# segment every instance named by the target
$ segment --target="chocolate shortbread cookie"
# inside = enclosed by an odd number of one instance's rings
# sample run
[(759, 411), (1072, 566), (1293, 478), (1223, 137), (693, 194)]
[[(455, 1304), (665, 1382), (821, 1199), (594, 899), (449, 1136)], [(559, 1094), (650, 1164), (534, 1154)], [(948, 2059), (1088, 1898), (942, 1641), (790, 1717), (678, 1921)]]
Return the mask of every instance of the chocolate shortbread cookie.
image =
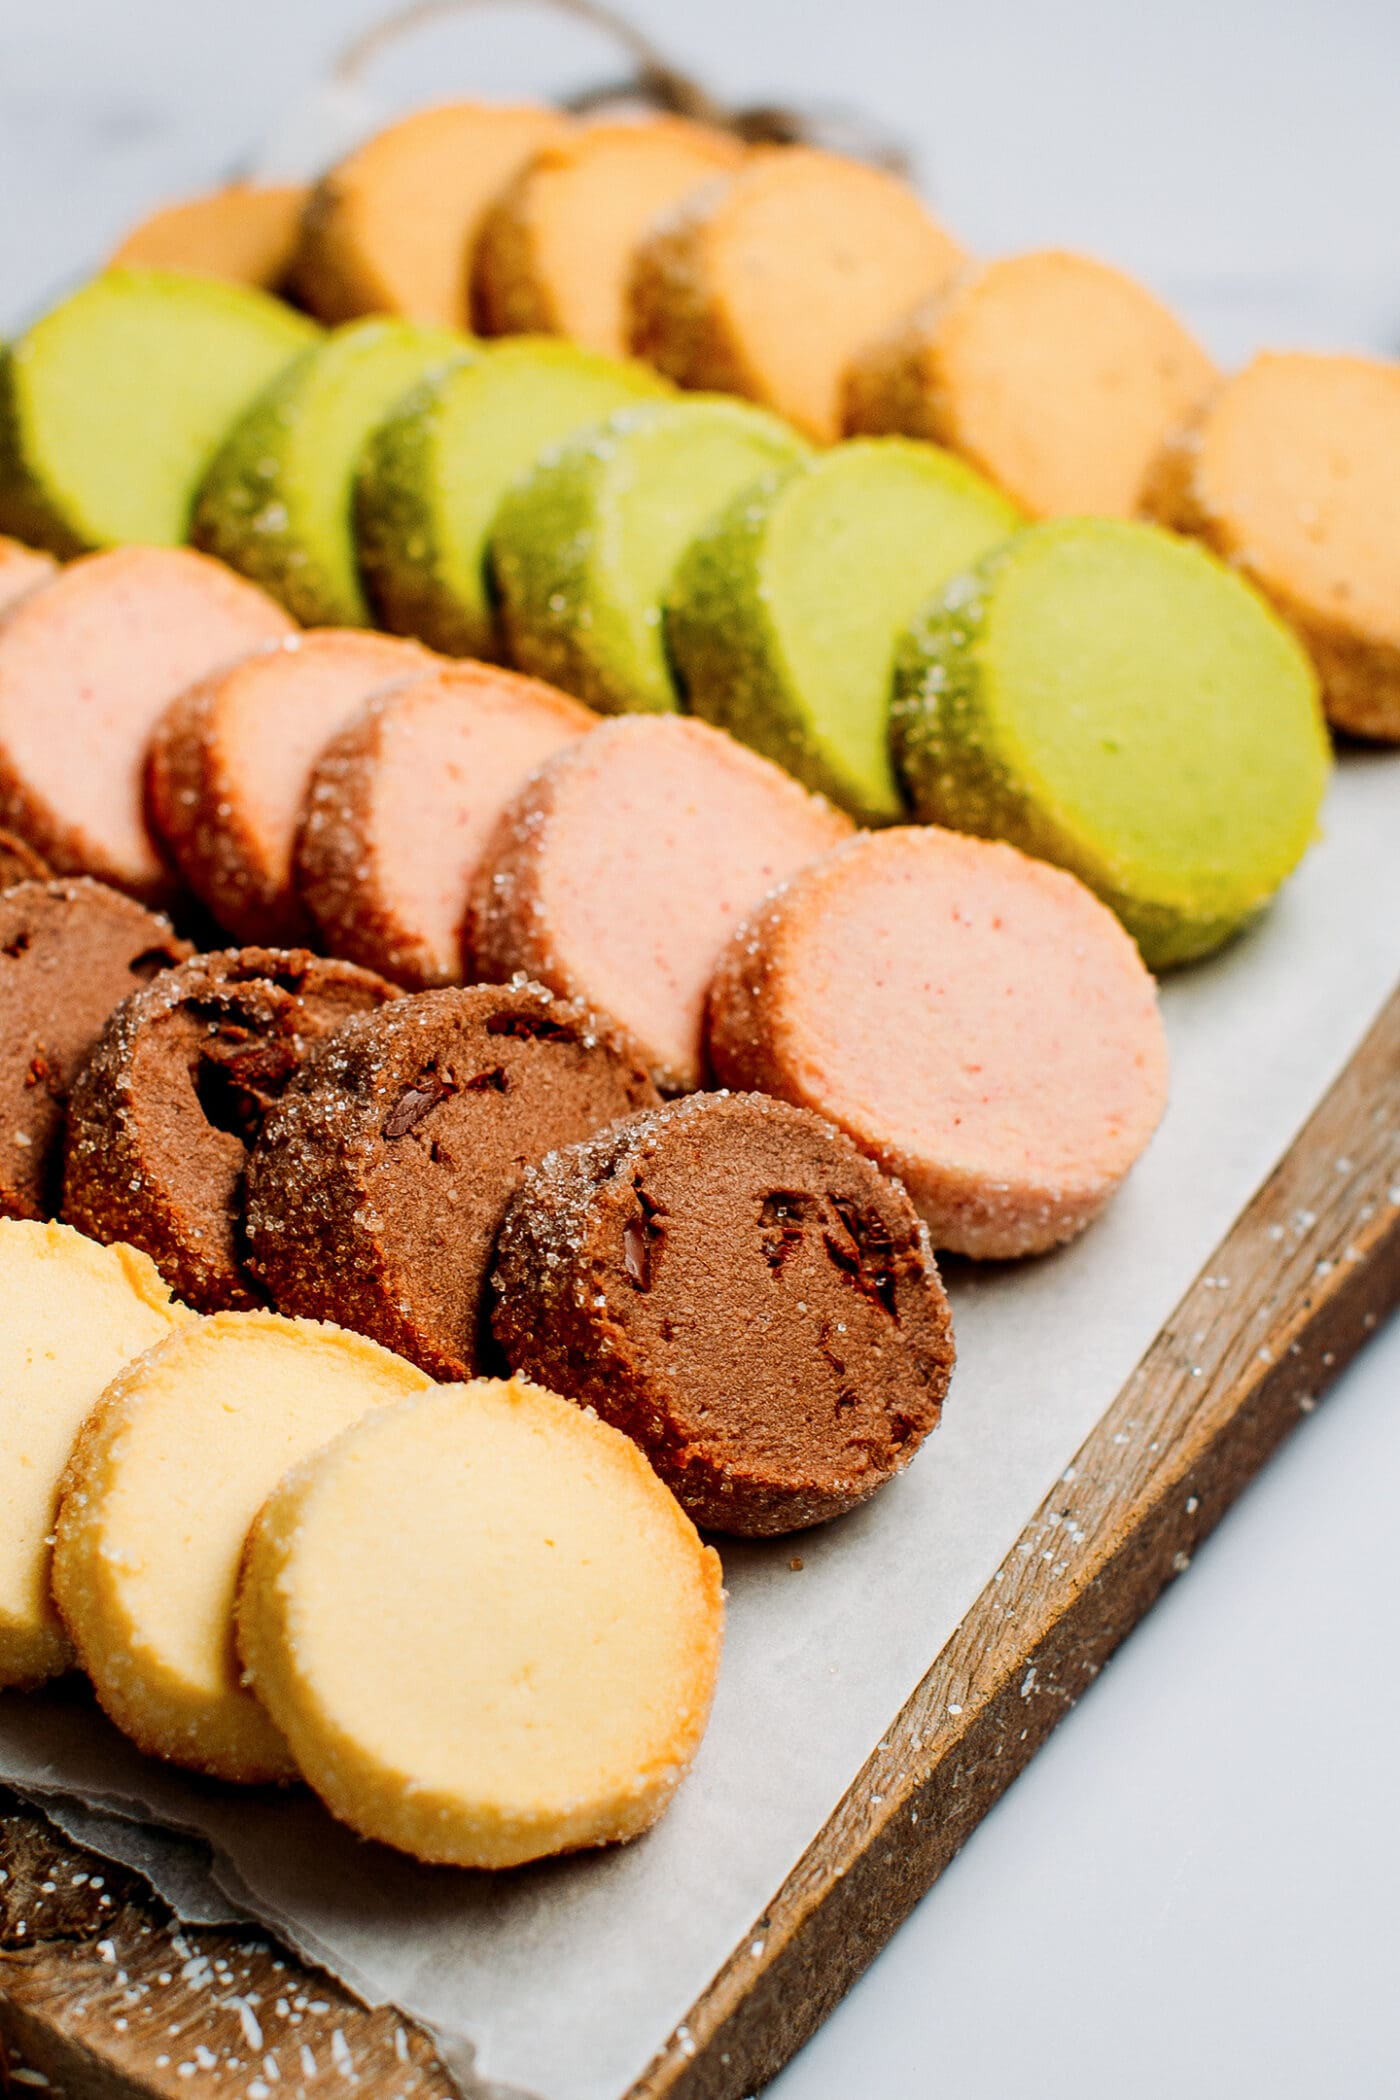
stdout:
[(697, 1094), (552, 1155), (524, 1177), (501, 1232), (495, 1277), (494, 1333), (513, 1369), (581, 1402), (633, 1437), (697, 1524), (722, 1531), (759, 1536), (808, 1526), (853, 1508), (908, 1463), (938, 1419), (955, 1357), (950, 1315), (925, 1232), (903, 1188), (862, 1158), (847, 1139), (814, 1114), (756, 1094)]
[(14, 887), (22, 881), (47, 881), (53, 874), (49, 864), (14, 832), (0, 828), (0, 891)]
[(506, 1204), (529, 1164), (659, 1099), (627, 1043), (586, 1009), (523, 982), (425, 992), (351, 1024), (313, 1058), (268, 1119), (249, 1164), (246, 1227), (249, 1264), (281, 1312), (330, 1319), (367, 1334), (442, 1379), (467, 1377), (481, 1361), (483, 1293)]
[(63, 1218), (100, 1241), (124, 1240), (146, 1251), (178, 1294), (199, 1311), (252, 1308), (262, 1301), (241, 1266), (240, 1225), (245, 1161), (263, 1118), (316, 1043), (359, 1014), (399, 997), (395, 987), (352, 964), (316, 958), (304, 950), (247, 948), (197, 956), (161, 977), (118, 1007), (72, 1093), (63, 1197)]
[(112, 1009), (132, 991), (189, 954), (188, 944), (176, 938), (168, 921), (97, 881), (76, 878), (50, 881), (23, 880), (0, 895), (0, 1215), (46, 1219), (57, 1206), (64, 1109), (72, 1083), (90, 1055)]

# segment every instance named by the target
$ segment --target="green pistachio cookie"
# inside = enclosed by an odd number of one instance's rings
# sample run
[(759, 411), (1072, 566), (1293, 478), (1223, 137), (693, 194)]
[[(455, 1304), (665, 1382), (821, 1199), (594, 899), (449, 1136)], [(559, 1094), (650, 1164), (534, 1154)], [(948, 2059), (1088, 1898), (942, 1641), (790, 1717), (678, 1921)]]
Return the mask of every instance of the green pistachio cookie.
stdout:
[(406, 394), (429, 374), (471, 357), (471, 339), (453, 330), (424, 326), (397, 317), (379, 316), (338, 328), (295, 360), (232, 428), (209, 470), (194, 509), (194, 542), (263, 586), (304, 625), (359, 626), (374, 624), (359, 572), (354, 515), (356, 473), (367, 439)]
[(502, 504), (492, 538), (491, 557), (499, 600), (502, 633), (513, 663), (608, 712), (674, 711), (679, 699), (663, 633), (663, 601), (678, 562), (696, 535), (741, 493), (775, 470), (800, 463), (811, 449), (790, 427), (766, 411), (730, 398), (694, 397), (625, 409), (546, 456)]
[(893, 657), (898, 637), (935, 589), (1013, 531), (1021, 519), (1012, 505), (968, 466), (935, 446), (896, 437), (844, 443), (739, 498), (692, 546), (677, 571), (667, 615), (668, 640), (690, 709), (774, 759), (864, 822), (888, 822), (903, 812), (889, 751), (888, 716)]
[(425, 382), (408, 395), (370, 441), (361, 466), (358, 510), (361, 563), (379, 611), (392, 631), (412, 636), (449, 655), (500, 656), (487, 559), (488, 538), (501, 500), (544, 452), (575, 432), (646, 396), (671, 393), (667, 384), (645, 366), (597, 355), (555, 339), (521, 338), (483, 345), (479, 357)]
[(128, 542), (173, 545), (185, 541), (194, 494), (230, 425), (300, 350), (320, 336), (312, 323), (266, 293), (228, 283), (168, 272), (113, 268), (55, 307), (0, 356), (0, 530), (65, 556)]
[(1153, 969), (1183, 963), (1213, 950), (1261, 911), (1313, 841), (1331, 762), (1315, 674), (1299, 642), (1250, 585), (1202, 548), (1154, 526), (1107, 520), (1066, 520), (1029, 527), (949, 586), (913, 626), (898, 655), (893, 722), (895, 754), (915, 811), (928, 821), (1003, 839), (1074, 872), (1120, 915)]

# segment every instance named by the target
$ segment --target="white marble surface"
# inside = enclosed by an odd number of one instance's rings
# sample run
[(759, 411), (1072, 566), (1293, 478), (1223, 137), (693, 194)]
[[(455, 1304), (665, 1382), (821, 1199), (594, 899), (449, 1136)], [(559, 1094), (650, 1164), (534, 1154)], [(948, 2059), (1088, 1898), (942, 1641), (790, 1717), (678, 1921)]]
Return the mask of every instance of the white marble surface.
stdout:
[[(1305, 1428), (996, 1812), (856, 1993), (779, 2084), (785, 2100), (863, 2093), (890, 2100), (948, 2089), (973, 2100), (1265, 2096), (1383, 2096), (1400, 2090), (1400, 2027), (1394, 2009), (1400, 1828), (1393, 1774), (1400, 1701), (1395, 1674), (1393, 1517), (1400, 1480), (1400, 1332), (1390, 1331)], [(1123, 7), (1120, 0), (985, 0), (977, 7), (713, 0), (703, 12), (654, 0), (633, 12), (731, 95), (860, 104), (912, 139), (943, 210), (979, 249), (1058, 241), (1090, 246), (1137, 269), (1185, 306), (1223, 357), (1262, 339), (1391, 347), (1400, 341), (1400, 263), (1394, 238), (1400, 135), (1394, 120), (1400, 16), (1385, 0), (1188, 0)], [(271, 144), (281, 158), (307, 130), (318, 69), (341, 38), (378, 12), (367, 0), (243, 0), (237, 11), (192, 0), (53, 0), (40, 10), (3, 0), (0, 16), (0, 328), (12, 326), (93, 261), (135, 210)], [(541, 87), (539, 16), (433, 31), (374, 76), (387, 101), (475, 86), (506, 92)], [(570, 31), (553, 79), (601, 48)]]

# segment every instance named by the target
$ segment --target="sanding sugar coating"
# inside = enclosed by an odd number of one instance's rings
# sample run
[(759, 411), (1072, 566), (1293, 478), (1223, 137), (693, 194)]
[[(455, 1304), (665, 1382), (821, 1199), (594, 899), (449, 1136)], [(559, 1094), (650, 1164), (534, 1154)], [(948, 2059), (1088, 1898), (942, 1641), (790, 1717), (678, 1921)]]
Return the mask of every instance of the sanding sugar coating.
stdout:
[(480, 859), (503, 809), (540, 763), (597, 724), (594, 715), (577, 701), (538, 680), (485, 664), (464, 661), (375, 698), (330, 738), (311, 771), (297, 853), (297, 883), (329, 949), (389, 975), (414, 991), (456, 983), (473, 974), (463, 944), (469, 893)]
[(108, 1716), (146, 1751), (225, 1780), (250, 1783), (290, 1780), (296, 1771), (277, 1730), (239, 1675), (232, 1620), (240, 1559), (253, 1518), (284, 1474), (367, 1412), (425, 1389), (425, 1375), (362, 1337), (321, 1324), (247, 1310), (191, 1320), (116, 1375), (83, 1425), (63, 1479), (54, 1560), (54, 1595), (75, 1648)]
[(184, 881), (225, 930), (239, 942), (292, 945), (312, 939), (313, 927), (294, 889), (294, 851), (301, 810), (317, 755), (372, 694), (427, 671), (436, 659), (406, 640), (352, 630), (325, 629), (291, 636), (219, 670), (174, 700), (157, 723), (150, 749), (147, 783), (149, 813)]
[(672, 716), (631, 716), (604, 724), (542, 766), (505, 813), (482, 862), (472, 898), (469, 939), (481, 974), (504, 981), (516, 970), (613, 1016), (638, 1045), (663, 1093), (694, 1089), (703, 1075), (703, 1007), (707, 983), (730, 930), (771, 887), (852, 832), (851, 821), (768, 762), (704, 723)]
[(1328, 715), (1343, 731), (1400, 742), (1400, 365), (1388, 360), (1291, 352), (1262, 354), (1222, 385), (1165, 451), (1148, 494), (1148, 507), (1162, 522), (1198, 536), (1251, 579), (1303, 635), (1321, 675)]
[(428, 991), (350, 1023), (307, 1066), (268, 1119), (249, 1165), (246, 1234), (251, 1269), (282, 1311), (337, 1320), (384, 1343), (437, 1377), (460, 1377), (478, 1366), (485, 1285), (504, 1208), (527, 1164), (657, 1100), (629, 1046), (587, 1010), (521, 983)]
[(255, 1306), (259, 1299), (243, 1268), (239, 1231), (246, 1153), (266, 1113), (317, 1042), (352, 1017), (398, 997), (395, 986), (348, 963), (314, 957), (306, 951), (249, 948), (193, 957), (126, 999), (112, 1015), (70, 1101), (63, 1198), (64, 1219), (104, 1242), (124, 1241), (145, 1250), (184, 1300), (201, 1311)]
[(626, 1437), (555, 1395), (512, 1379), (439, 1388), (369, 1415), (287, 1476), (267, 1503), (250, 1536), (238, 1606), (238, 1644), (254, 1688), (289, 1743), (303, 1774), (334, 1815), (358, 1831), (430, 1862), (501, 1869), (554, 1853), (629, 1839), (657, 1820), (680, 1782), (702, 1738), (718, 1670), (724, 1621), (720, 1563)]
[(732, 1086), (756, 1087), (821, 1112), (906, 1186), (938, 1247), (979, 1257), (1006, 1257), (1041, 1252), (1073, 1236), (1096, 1215), (1146, 1145), (1167, 1101), (1167, 1050), (1152, 980), (1115, 918), (1073, 877), (1001, 845), (929, 827), (860, 836), (795, 877), (737, 931), (716, 974), (710, 1004), (710, 1053), (717, 1076)]
[(1296, 638), (1250, 585), (1202, 548), (1153, 526), (1126, 521), (1069, 519), (1027, 528), (951, 584), (909, 631), (897, 659), (892, 731), (896, 759), (916, 814), (926, 821), (1008, 841), (1079, 876), (1118, 914), (1155, 970), (1210, 953), (1260, 913), (1315, 839), (1331, 753), (1312, 667)]
[(950, 1316), (923, 1227), (902, 1187), (881, 1175), (842, 1134), (808, 1111), (756, 1095), (698, 1094), (553, 1154), (524, 1178), (500, 1236), (494, 1333), (513, 1367), (575, 1398), (633, 1437), (697, 1523), (721, 1531), (760, 1536), (809, 1526), (855, 1507), (907, 1464), (937, 1421), (954, 1360)]
[(111, 1013), (130, 993), (190, 955), (189, 944), (176, 938), (169, 921), (105, 885), (82, 878), (21, 881), (0, 896), (0, 1214), (30, 1218), (46, 1217), (58, 1205), (65, 1109), (71, 1087), (94, 1050)]

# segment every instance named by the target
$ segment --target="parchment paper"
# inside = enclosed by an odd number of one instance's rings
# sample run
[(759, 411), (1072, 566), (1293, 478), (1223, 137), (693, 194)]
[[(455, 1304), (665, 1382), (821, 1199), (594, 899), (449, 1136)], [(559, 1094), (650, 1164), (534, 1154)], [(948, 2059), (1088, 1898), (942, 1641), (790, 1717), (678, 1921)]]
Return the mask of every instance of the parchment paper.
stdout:
[[(1173, 1104), (1155, 1144), (1106, 1218), (1075, 1246), (1040, 1263), (953, 1275), (961, 1360), (943, 1426), (908, 1473), (859, 1513), (797, 1541), (804, 1567), (791, 1570), (792, 1542), (723, 1548), (731, 1613), (715, 1719), (693, 1774), (661, 1827), (633, 1847), (495, 1878), (421, 1867), (345, 1835), (303, 1794), (279, 1798), (199, 1785), (140, 1758), (71, 1689), (0, 1700), (0, 1776), (27, 1791), (196, 1833), (210, 1846), (216, 1887), (372, 2002), (391, 2001), (439, 2031), (458, 2065), (549, 2100), (617, 2100), (753, 1922), (1119, 1388), (1180, 1295), (1340, 1069), (1400, 976), (1400, 758), (1350, 755), (1328, 803), (1326, 836), (1269, 917), (1245, 941), (1163, 988), (1174, 1059)], [(121, 1857), (141, 1862), (128, 1825)]]

